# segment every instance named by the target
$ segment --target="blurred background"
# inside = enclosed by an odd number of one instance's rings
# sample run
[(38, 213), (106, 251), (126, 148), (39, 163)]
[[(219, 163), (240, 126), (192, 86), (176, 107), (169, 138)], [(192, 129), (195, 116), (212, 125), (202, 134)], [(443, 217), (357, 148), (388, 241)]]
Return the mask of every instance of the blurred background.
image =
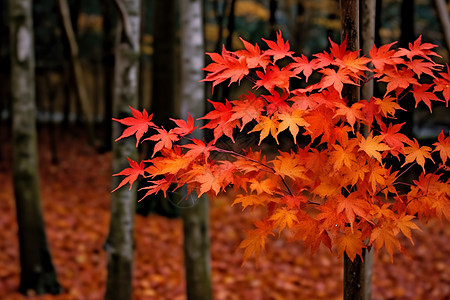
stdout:
[[(0, 1), (0, 208), (0, 299), (103, 299), (106, 291), (108, 238), (111, 234), (111, 192), (118, 184), (110, 181), (114, 170), (113, 140), (120, 136), (113, 128), (111, 119), (126, 116), (122, 108), (114, 108), (114, 99), (117, 95), (117, 55), (123, 55), (121, 45), (135, 46), (133, 68), (137, 68), (133, 107), (153, 112), (157, 124), (166, 124), (168, 118), (185, 118), (184, 107), (186, 99), (182, 85), (188, 75), (183, 70), (183, 53), (187, 23), (183, 17), (182, 1), (137, 0), (137, 25), (124, 19), (120, 9), (130, 9), (119, 5), (127, 2), (108, 0), (34, 0), (31, 9), (31, 33), (34, 38), (34, 68), (27, 70), (34, 75), (34, 83), (20, 89), (29, 93), (36, 110), (26, 117), (31, 123), (27, 130), (37, 132), (38, 193), (37, 202), (31, 206), (15, 203), (19, 193), (13, 184), (19, 180), (13, 161), (20, 143), (13, 133), (13, 117), (19, 110), (13, 107), (15, 99), (13, 68), (28, 66), (15, 57), (28, 45), (10, 41), (18, 22), (26, 18), (8, 13), (23, 0)], [(311, 258), (300, 243), (289, 243), (286, 239), (272, 240), (258, 265), (250, 261), (241, 267), (242, 253), (237, 247), (259, 212), (241, 212), (239, 208), (231, 207), (232, 195), (223, 195), (210, 204), (210, 219), (212, 290), (215, 299), (342, 299), (342, 261), (322, 248)], [(201, 53), (221, 51), (223, 44), (229, 51), (243, 48), (239, 37), (264, 47), (261, 38), (273, 39), (279, 29), (297, 54), (303, 53), (308, 57), (329, 47), (328, 38), (340, 42), (340, 15), (339, 0), (205, 0), (197, 1), (203, 11), (198, 15), (201, 25), (200, 36), (204, 43)], [(135, 205), (134, 232), (134, 270), (131, 282), (133, 299), (186, 299), (186, 289), (183, 252), (182, 205), (174, 205), (174, 194), (166, 198), (145, 199)], [(433, 221), (423, 227), (423, 231), (415, 236), (416, 245), (408, 248), (409, 256), (397, 254), (392, 265), (385, 253), (376, 254), (373, 273), (373, 299), (450, 299), (450, 226)], [(445, 65), (449, 58), (449, 5), (445, 1), (421, 0), (376, 0), (375, 41), (376, 46), (397, 41), (397, 46), (406, 47), (421, 34), (423, 42), (437, 44), (436, 52), (443, 57), (436, 61)], [(450, 116), (444, 105), (434, 104), (432, 116), (425, 105), (402, 117), (413, 125), (406, 129), (410, 135), (425, 142), (434, 140), (443, 129), (446, 134), (450, 127)], [(31, 288), (40, 284), (36, 281), (27, 283), (21, 268), (26, 263), (25, 254), (37, 256), (54, 281), (38, 290)], [(202, 109), (190, 113), (196, 117), (202, 116), (207, 109), (206, 100), (236, 99), (242, 90), (238, 88), (217, 87), (211, 96), (211, 86), (197, 83), (197, 89), (202, 90)], [(35, 218), (43, 218), (42, 230), (34, 234), (42, 237), (39, 245), (19, 248), (20, 222), (28, 222), (36, 228)], [(42, 208), (42, 216), (27, 217), (21, 206)], [(153, 149), (143, 146), (134, 156), (138, 161), (151, 155)], [(121, 24), (131, 24), (140, 31), (134, 34)], [(199, 58), (203, 68), (208, 61), (203, 55)], [(31, 271), (36, 278), (44, 271)], [(43, 292), (55, 295), (35, 295)]]

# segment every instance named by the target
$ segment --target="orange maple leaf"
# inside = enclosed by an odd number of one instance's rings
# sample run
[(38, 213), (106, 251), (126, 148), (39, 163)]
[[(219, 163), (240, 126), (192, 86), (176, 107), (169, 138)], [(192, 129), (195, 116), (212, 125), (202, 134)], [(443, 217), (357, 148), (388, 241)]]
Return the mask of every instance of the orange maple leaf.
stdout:
[(171, 129), (168, 133), (164, 128), (158, 129), (160, 128), (157, 128), (158, 134), (153, 135), (150, 137), (143, 140), (148, 140), (157, 141), (157, 142), (154, 147), (154, 151), (153, 152), (152, 157), (159, 151), (164, 148), (171, 148), (174, 142), (178, 141), (180, 139), (178, 135), (176, 133), (175, 134), (173, 129)]
[(260, 145), (263, 139), (267, 137), (270, 133), (275, 139), (278, 145), (277, 133), (279, 124), (277, 118), (273, 117), (273, 116), (269, 118), (269, 117), (262, 116), (259, 123), (255, 125), (255, 127), (248, 133), (259, 131), (261, 131), (260, 135), (260, 139), (258, 145)]
[(336, 239), (335, 243), (337, 243), (337, 251), (340, 256), (345, 252), (352, 262), (353, 262), (357, 254), (362, 258), (362, 249), (367, 248), (362, 240), (362, 236), (361, 231), (357, 230), (352, 232), (350, 228), (346, 227), (345, 230), (345, 234), (340, 236)]
[(369, 132), (371, 133), (365, 138), (359, 133), (357, 133), (357, 137), (359, 141), (359, 148), (361, 148), (357, 151), (364, 151), (368, 156), (373, 157), (381, 163), (381, 159), (382, 157), (380, 152), (381, 152), (392, 149), (389, 146), (382, 142), (383, 138), (381, 135), (380, 135), (373, 137), (373, 132)]
[(245, 49), (246, 50), (239, 50), (235, 52), (237, 56), (241, 57), (245, 57), (248, 68), (254, 68), (261, 67), (265, 70), (267, 66), (270, 62), (270, 58), (269, 54), (263, 53), (265, 54), (261, 54), (261, 51), (259, 45), (257, 44), (253, 46), (253, 45), (241, 38), (240, 39), (244, 45)]
[(429, 159), (434, 162), (431, 156), (430, 151), (431, 153), (431, 148), (427, 146), (424, 146), (420, 147), (420, 146), (416, 139), (414, 138), (412, 142), (410, 141), (408, 146), (404, 148), (404, 152), (406, 156), (405, 161), (402, 167), (407, 164), (415, 161), (421, 166), (422, 166), (424, 173), (425, 171), (425, 166), (424, 168), (425, 160), (425, 159)]
[(270, 221), (274, 221), (274, 228), (278, 227), (279, 229), (279, 236), (285, 227), (292, 228), (294, 225), (294, 223), (298, 223), (298, 219), (296, 215), (297, 211), (298, 210), (288, 209), (287, 207), (283, 207), (275, 210), (275, 211), (271, 216), (269, 219)]
[(282, 113), (278, 115), (278, 119), (282, 121), (279, 125), (277, 135), (281, 132), (288, 128), (294, 140), (294, 144), (297, 144), (296, 138), (299, 131), (299, 127), (305, 127), (307, 128), (310, 124), (302, 117), (305, 115), (305, 111), (300, 110), (296, 109), (297, 110), (293, 110), (289, 113)]
[(391, 228), (385, 227), (376, 227), (372, 232), (370, 238), (370, 245), (374, 245), (377, 250), (381, 249), (384, 246), (391, 258), (391, 262), (393, 262), (393, 253), (394, 249), (402, 250), (401, 244), (398, 239), (394, 234)]
[(245, 248), (244, 253), (244, 258), (243, 263), (254, 254), (255, 258), (259, 257), (262, 250), (264, 250), (268, 235), (274, 235), (271, 224), (266, 220), (264, 221), (254, 221), (254, 225), (258, 228), (244, 232), (248, 236), (240, 243), (239, 248)]

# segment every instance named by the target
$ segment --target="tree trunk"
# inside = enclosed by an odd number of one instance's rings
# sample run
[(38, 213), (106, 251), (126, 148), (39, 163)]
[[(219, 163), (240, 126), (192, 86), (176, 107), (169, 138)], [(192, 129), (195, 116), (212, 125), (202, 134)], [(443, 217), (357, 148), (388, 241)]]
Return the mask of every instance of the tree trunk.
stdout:
[[(136, 185), (129, 191), (125, 186), (112, 194), (110, 227), (108, 237), (105, 245), (108, 261), (108, 270), (105, 300), (123, 300), (132, 299), (132, 289), (133, 251), (134, 246), (133, 239), (134, 218), (136, 198)], [(140, 25), (140, 0), (115, 0), (120, 16), (120, 38), (116, 47), (115, 75), (114, 84), (113, 115), (118, 118), (122, 118), (130, 116), (129, 106), (136, 107), (138, 102), (138, 85)], [(114, 174), (128, 167), (127, 156), (136, 161), (137, 151), (133, 139), (123, 139), (113, 144), (113, 153), (112, 170)], [(119, 137), (121, 130), (120, 123), (114, 123), (113, 130), (113, 137)], [(112, 187), (117, 187), (122, 179), (117, 177), (112, 178)]]
[(114, 58), (115, 27), (117, 16), (116, 12), (111, 4), (111, 0), (102, 0), (100, 2), (103, 19), (102, 58), (103, 82), (104, 108), (104, 132), (103, 145), (101, 150), (106, 152), (112, 150), (112, 121), (111, 123), (112, 116), (113, 91), (114, 73)]
[[(367, 272), (364, 263), (359, 256), (356, 256), (353, 262), (344, 253), (344, 300), (366, 300), (370, 299), (370, 285), (371, 263), (368, 267)], [(341, 40), (347, 39), (347, 49), (353, 51), (359, 50), (360, 45), (359, 40), (359, 35), (360, 31), (359, 24), (359, 0), (340, 0), (341, 16)], [(349, 100), (349, 105), (359, 101), (360, 97), (360, 91), (359, 87), (351, 85), (345, 85), (342, 95)], [(366, 252), (364, 249), (362, 255), (365, 261), (366, 259)], [(367, 274), (369, 277), (366, 281)]]
[[(182, 0), (180, 9), (181, 17), (181, 91), (182, 98), (181, 109), (181, 117), (186, 120), (189, 112), (195, 119), (204, 115), (205, 109), (205, 95), (204, 84), (199, 82), (203, 77), (202, 69), (204, 65), (204, 42), (202, 8), (202, 0)], [(184, 239), (185, 274), (186, 278), (187, 299), (192, 300), (203, 300), (212, 299), (212, 294), (210, 260), (209, 219), (209, 199), (205, 196), (195, 199), (196, 203), (194, 206), (181, 209), (181, 214), (183, 219)]]
[(79, 58), (79, 51), (74, 30), (72, 25), (70, 12), (67, 0), (58, 0), (58, 4), (63, 23), (64, 28), (68, 41), (70, 50), (73, 75), (76, 86), (76, 91), (80, 106), (85, 119), (84, 119), (87, 130), (89, 142), (94, 145), (95, 137), (93, 126), (93, 115), (91, 102), (89, 98), (82, 67)]
[(32, 0), (14, 0), (9, 2), (10, 24), (11, 66), (11, 92), (13, 108), (12, 140), (13, 152), (13, 178), (19, 238), (21, 271), (19, 291), (24, 294), (33, 291), (38, 294), (49, 293), (56, 294), (60, 292), (60, 286), (58, 282), (48, 247), (45, 232), (40, 196), (37, 147), (37, 137), (35, 119), (35, 106), (34, 47), (32, 21)]
[(450, 20), (449, 13), (447, 8), (447, 4), (445, 0), (435, 0), (436, 13), (437, 13), (445, 41), (447, 50), (450, 51)]

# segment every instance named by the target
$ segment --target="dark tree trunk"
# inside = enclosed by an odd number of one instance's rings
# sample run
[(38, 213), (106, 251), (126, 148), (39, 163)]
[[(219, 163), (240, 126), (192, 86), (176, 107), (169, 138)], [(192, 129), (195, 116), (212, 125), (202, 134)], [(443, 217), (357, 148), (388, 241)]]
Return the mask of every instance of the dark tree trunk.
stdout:
[[(370, 284), (368, 287), (369, 280), (366, 281), (366, 274), (365, 266), (360, 257), (356, 256), (352, 262), (345, 253), (344, 255), (344, 300), (368, 300), (370, 296)], [(341, 40), (347, 39), (347, 49), (353, 51), (360, 50), (359, 34), (360, 34), (359, 0), (340, 0), (341, 18)], [(343, 97), (347, 98), (350, 104), (353, 103), (358, 102), (360, 98), (360, 91), (359, 87), (351, 85), (345, 85), (342, 93)], [(363, 251), (363, 259), (365, 256), (366, 251)]]
[(101, 0), (101, 7), (103, 18), (103, 28), (102, 51), (103, 86), (104, 104), (104, 136), (101, 151), (108, 151), (112, 149), (112, 121), (113, 91), (114, 75), (114, 59), (115, 61), (114, 53), (116, 26), (117, 13), (112, 4), (111, 6), (111, 0)]
[(12, 143), (13, 147), (13, 178), (19, 238), (21, 271), (19, 292), (26, 294), (31, 290), (38, 294), (49, 293), (56, 294), (60, 292), (60, 286), (57, 280), (56, 273), (51, 258), (46, 238), (40, 196), (40, 189), (38, 167), (37, 142), (37, 136), (35, 124), (35, 104), (34, 47), (32, 21), (32, 0), (14, 0), (9, 2), (10, 24), (11, 66), (11, 90), (13, 109)]
[[(403, 0), (401, 7), (401, 35), (400, 37), (399, 46), (408, 49), (408, 44), (413, 42), (415, 40), (414, 21), (414, 1), (407, 0)], [(412, 137), (413, 122), (414, 100), (412, 94), (408, 93), (399, 103), (406, 111), (401, 110), (397, 110), (396, 113), (397, 120), (399, 123), (406, 122), (406, 124), (401, 128), (401, 132), (409, 137)]]

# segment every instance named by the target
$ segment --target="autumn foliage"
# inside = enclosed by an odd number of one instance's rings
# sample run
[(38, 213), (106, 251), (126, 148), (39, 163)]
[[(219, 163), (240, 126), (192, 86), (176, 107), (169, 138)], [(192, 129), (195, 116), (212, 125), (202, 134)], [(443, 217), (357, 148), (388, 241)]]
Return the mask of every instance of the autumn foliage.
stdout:
[[(265, 40), (267, 51), (242, 39), (245, 49), (232, 52), (223, 48), (222, 53), (207, 53), (213, 61), (204, 69), (207, 73), (205, 80), (212, 82), (213, 88), (223, 82), (240, 84), (241, 80), (249, 80), (254, 88), (235, 100), (219, 102), (209, 101), (215, 108), (200, 119), (207, 123), (198, 130), (191, 115), (187, 120), (172, 119), (175, 128), (167, 130), (152, 123), (152, 115), (132, 109), (133, 117), (117, 120), (128, 127), (120, 138), (136, 135), (136, 145), (147, 140), (156, 142), (152, 157), (139, 163), (130, 160), (130, 167), (117, 174), (126, 176), (117, 188), (134, 183), (139, 176), (147, 177), (146, 196), (187, 185), (188, 193), (207, 194), (214, 197), (227, 189), (233, 189), (236, 195), (233, 205), (241, 204), (243, 209), (260, 206), (266, 209), (265, 218), (253, 221), (255, 228), (246, 232), (247, 237), (239, 246), (244, 249), (244, 259), (261, 255), (269, 236), (278, 236), (286, 230), (293, 240), (302, 240), (313, 253), (322, 243), (338, 256), (345, 252), (352, 261), (365, 248), (386, 249), (392, 258), (395, 249), (403, 251), (399, 238), (403, 234), (413, 243), (411, 230), (420, 230), (414, 219), (425, 220), (434, 217), (450, 219), (450, 181), (442, 179), (444, 173), (449, 170), (450, 138), (442, 132), (432, 147), (420, 145), (416, 139), (411, 139), (400, 132), (402, 125), (395, 117), (397, 110), (401, 110), (406, 94), (412, 94), (416, 106), (422, 102), (432, 111), (433, 101), (442, 101), (447, 106), (450, 99), (450, 69), (433, 62), (435, 45), (421, 42), (420, 37), (407, 48), (395, 49), (394, 43), (378, 47), (374, 46), (367, 57), (356, 51), (348, 51), (345, 40), (341, 45), (331, 42), (329, 52), (315, 54), (312, 59), (295, 55), (279, 32), (276, 42)], [(280, 151), (271, 159), (266, 158), (261, 152), (250, 148), (237, 152), (221, 147), (221, 140), (234, 138), (243, 129), (259, 134), (259, 144), (270, 137), (277, 142), (281, 132), (288, 131), (295, 145), (289, 153)], [(345, 85), (361, 86), (370, 80), (376, 80), (384, 90), (384, 96), (351, 102), (345, 96)], [(416, 164), (420, 166), (422, 172), (413, 182), (401, 182), (398, 178)], [(209, 142), (194, 138), (191, 132), (203, 129), (213, 130), (213, 139)], [(141, 140), (149, 128), (150, 136)]]

